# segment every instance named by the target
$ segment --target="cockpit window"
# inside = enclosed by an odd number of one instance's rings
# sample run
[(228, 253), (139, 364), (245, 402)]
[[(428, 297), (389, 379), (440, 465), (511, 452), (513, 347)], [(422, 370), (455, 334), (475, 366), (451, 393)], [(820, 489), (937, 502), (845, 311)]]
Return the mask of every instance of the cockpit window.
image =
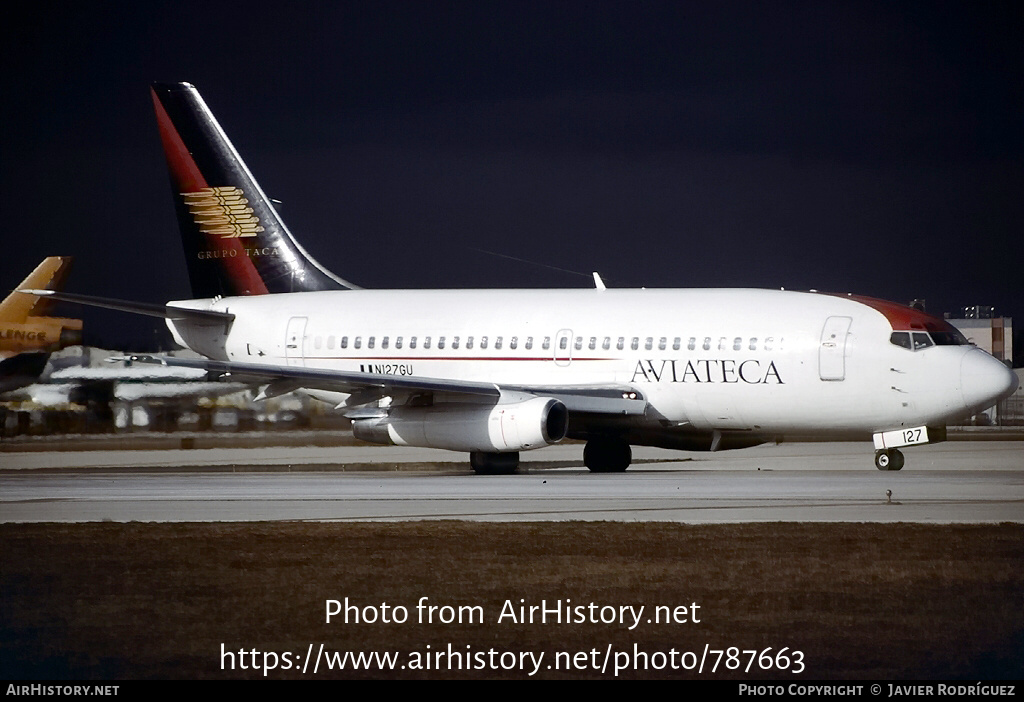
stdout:
[(929, 335), (923, 332), (912, 332), (914, 351), (932, 346), (934, 345)]
[(970, 342), (958, 331), (931, 331), (931, 337), (935, 344), (940, 346), (949, 345), (966, 345)]
[(890, 338), (890, 342), (895, 345), (908, 349), (912, 349), (911, 341), (909, 332), (893, 332)]
[(967, 345), (969, 341), (958, 331), (953, 329), (948, 331), (939, 331), (933, 330), (929, 332), (912, 331), (893, 331), (890, 337), (890, 343), (914, 351), (934, 346), (961, 345)]

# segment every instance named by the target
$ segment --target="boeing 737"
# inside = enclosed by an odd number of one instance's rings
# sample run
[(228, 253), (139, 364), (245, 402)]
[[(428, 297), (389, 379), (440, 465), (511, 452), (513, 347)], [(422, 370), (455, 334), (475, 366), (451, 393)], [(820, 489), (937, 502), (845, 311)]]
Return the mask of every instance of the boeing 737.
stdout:
[(177, 342), (210, 360), (143, 358), (137, 360), (197, 368), (263, 386), (259, 398), (300, 390), (331, 404), (351, 418), (354, 434), (367, 441), (469, 452), (471, 466), (479, 473), (514, 472), (521, 451), (540, 448), (567, 438), (585, 440), (584, 463), (593, 472), (623, 471), (631, 464), (631, 444), (704, 451), (747, 447), (788, 435), (857, 435), (874, 439), (876, 467), (896, 471), (905, 464), (900, 448), (943, 440), (946, 423), (989, 407), (1015, 390), (1016, 375), (990, 355), (970, 345), (950, 323), (905, 306), (861, 296), (752, 289), (607, 289), (596, 275), (594, 289), (524, 290), (363, 290), (323, 268), (297, 243), (192, 85), (153, 85), (152, 94), (188, 265), (193, 298), (155, 306), (74, 295), (53, 297), (164, 317)]
[[(82, 320), (49, 316), (54, 302), (46, 297), (11, 293), (0, 304), (0, 389), (1, 393), (30, 384), (41, 375), (51, 352), (82, 342)], [(52, 290), (60, 287), (70, 269), (71, 257), (47, 257), (22, 282), (18, 288), (40, 288)]]

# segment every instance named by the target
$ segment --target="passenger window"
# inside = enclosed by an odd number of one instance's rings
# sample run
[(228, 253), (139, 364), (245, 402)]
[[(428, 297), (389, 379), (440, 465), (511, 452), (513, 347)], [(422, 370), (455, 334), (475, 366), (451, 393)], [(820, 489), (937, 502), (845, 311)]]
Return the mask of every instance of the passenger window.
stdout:
[(631, 349), (634, 350), (638, 350), (639, 346), (639, 338), (637, 337), (633, 337), (631, 341)]
[(458, 336), (454, 336), (452, 342), (452, 349), (458, 349), (459, 347), (459, 341), (460, 337)]
[(466, 349), (472, 349), (473, 347), (473, 341), (474, 341), (472, 336), (468, 336), (466, 342)]
[(909, 332), (901, 331), (891, 333), (890, 340), (891, 343), (900, 347), (912, 350), (912, 346)]
[(602, 345), (602, 349), (608, 351), (606, 350), (610, 350), (611, 342), (611, 338), (609, 337), (604, 337)]
[(518, 337), (514, 336), (512, 338), (511, 336), (509, 348), (513, 350), (517, 349), (518, 341)]
[(417, 346), (417, 338), (418, 337), (414, 336), (410, 338), (409, 347), (411, 349), (415, 349)]
[(430, 349), (431, 347), (431, 338), (432, 337), (428, 336), (424, 338), (423, 347), (425, 349)]
[(375, 336), (371, 336), (370, 338), (369, 336), (367, 347), (371, 349), (375, 348)]
[(550, 348), (550, 337), (544, 337), (544, 338), (542, 346), (543, 350), (549, 350)]
[(568, 338), (563, 336), (559, 340), (559, 350), (566, 350), (568, 346)]
[(574, 347), (577, 351), (582, 349), (583, 342), (583, 338), (578, 336), (575, 341)]
[(495, 349), (500, 350), (502, 347), (503, 342), (503, 338), (502, 336), (498, 336), (495, 340)]
[(340, 346), (341, 349), (346, 349), (348, 346), (348, 337), (344, 335), (341, 339)]
[(400, 336), (396, 338), (395, 347), (397, 349), (401, 349), (402, 347), (403, 341), (403, 337)]
[(624, 341), (625, 341), (624, 337), (618, 337), (616, 346), (617, 350), (621, 350), (620, 351), (624, 349)]
[(719, 341), (718, 348), (718, 350), (722, 351), (726, 350), (727, 344), (727, 340), (725, 337), (721, 337)]
[(445, 337), (441, 335), (438, 339), (437, 346), (438, 349), (444, 349), (445, 347)]
[(750, 351), (756, 351), (757, 339), (756, 337), (752, 337), (749, 342), (749, 346), (748, 347)]
[(527, 350), (531, 350), (533, 346), (533, 337), (531, 336), (526, 338), (525, 347)]
[(383, 349), (387, 349), (389, 346), (389, 338), (390, 337), (386, 336), (382, 338), (382, 342), (381, 347)]
[(487, 349), (488, 343), (488, 337), (486, 336), (482, 336), (480, 340), (480, 348), (483, 349)]
[(933, 346), (933, 343), (930, 337), (927, 333), (919, 332), (912, 333), (914, 347), (914, 351), (928, 347)]
[(653, 347), (653, 338), (648, 336), (645, 340), (645, 350), (651, 350)]
[(673, 345), (672, 346), (673, 350), (677, 351), (680, 350), (681, 346), (681, 338), (679, 337), (675, 337), (673, 341)]
[(589, 350), (594, 350), (596, 349), (597, 339), (596, 337), (590, 337), (589, 346), (588, 345)]
[(662, 336), (659, 340), (658, 349), (661, 350), (665, 350), (667, 346), (667, 338)]
[(741, 350), (742, 346), (742, 337), (735, 337), (733, 345), (733, 351), (737, 351)]
[(764, 351), (772, 351), (773, 337), (766, 337), (764, 340)]
[(362, 341), (360, 336), (356, 336), (354, 340), (354, 348), (359, 349), (361, 348), (361, 341)]
[(710, 337), (706, 337), (704, 338), (703, 349), (706, 350), (710, 350), (711, 346), (711, 339)]
[(694, 337), (690, 337), (689, 339), (687, 348), (691, 351), (695, 350), (696, 346), (696, 338)]

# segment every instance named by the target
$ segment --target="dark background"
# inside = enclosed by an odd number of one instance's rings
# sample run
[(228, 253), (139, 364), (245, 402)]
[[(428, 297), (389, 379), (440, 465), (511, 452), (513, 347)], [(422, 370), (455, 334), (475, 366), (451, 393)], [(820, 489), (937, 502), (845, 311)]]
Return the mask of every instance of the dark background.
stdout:
[[(68, 291), (157, 302), (190, 296), (148, 86), (153, 80), (195, 83), (268, 195), (283, 201), (282, 214), (297, 238), (326, 267), (363, 287), (587, 287), (594, 269), (613, 287), (778, 287), (860, 293), (905, 302), (922, 297), (938, 316), (963, 305), (990, 304), (1002, 315), (1024, 314), (1024, 236), (1024, 6), (1013, 3), (515, 2), (135, 3), (108, 2), (24, 6), (4, 22), (0, 210), (3, 220), (0, 287), (10, 290), (47, 254), (76, 257)], [(158, 321), (84, 310), (88, 340), (110, 346), (145, 346), (165, 337)]]

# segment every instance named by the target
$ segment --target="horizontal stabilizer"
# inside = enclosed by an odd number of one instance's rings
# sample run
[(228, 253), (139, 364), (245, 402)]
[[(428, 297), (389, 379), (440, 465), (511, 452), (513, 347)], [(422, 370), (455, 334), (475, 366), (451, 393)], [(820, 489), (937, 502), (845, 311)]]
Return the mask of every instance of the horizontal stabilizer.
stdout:
[(212, 310), (204, 310), (181, 307), (169, 304), (144, 303), (52, 291), (51, 290), (16, 290), (22, 294), (44, 296), (60, 301), (127, 312), (137, 314), (175, 320), (189, 319), (194, 321), (228, 323), (234, 321), (234, 314)]

